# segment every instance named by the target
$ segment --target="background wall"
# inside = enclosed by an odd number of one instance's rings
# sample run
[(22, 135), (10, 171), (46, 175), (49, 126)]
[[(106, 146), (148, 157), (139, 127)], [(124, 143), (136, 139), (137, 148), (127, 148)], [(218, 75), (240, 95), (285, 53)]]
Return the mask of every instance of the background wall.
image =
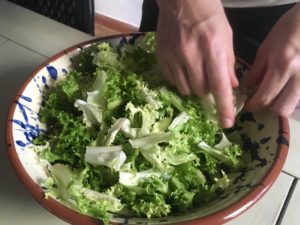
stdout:
[(129, 24), (136, 27), (139, 27), (141, 18), (142, 10), (142, 6), (143, 0), (95, 0), (95, 12), (112, 18)]

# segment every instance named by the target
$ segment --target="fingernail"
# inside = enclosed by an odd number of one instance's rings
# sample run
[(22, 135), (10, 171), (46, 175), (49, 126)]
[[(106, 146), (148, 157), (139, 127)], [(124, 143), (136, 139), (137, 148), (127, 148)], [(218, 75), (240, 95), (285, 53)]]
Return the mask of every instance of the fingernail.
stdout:
[(233, 126), (234, 122), (233, 120), (227, 117), (224, 117), (222, 120), (222, 124), (224, 128), (229, 128)]

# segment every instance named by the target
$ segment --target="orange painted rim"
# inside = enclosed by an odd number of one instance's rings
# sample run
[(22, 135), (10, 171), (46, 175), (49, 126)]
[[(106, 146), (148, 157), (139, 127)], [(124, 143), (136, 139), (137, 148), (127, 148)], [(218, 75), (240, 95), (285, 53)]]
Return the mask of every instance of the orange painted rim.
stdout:
[[(12, 128), (12, 120), (16, 106), (15, 102), (17, 101), (28, 84), (37, 73), (48, 64), (62, 56), (76, 49), (95, 42), (141, 34), (142, 33), (127, 33), (97, 38), (77, 44), (60, 52), (47, 60), (42, 64), (32, 73), (29, 76), (19, 90), (9, 108), (6, 121), (6, 138), (7, 154), (11, 165), (20, 181), (28, 192), (32, 195), (34, 199), (40, 203), (46, 209), (56, 216), (69, 223), (76, 225), (95, 225), (104, 224), (100, 220), (87, 216), (81, 214), (65, 206), (52, 198), (45, 199), (44, 191), (32, 180), (23, 167), (15, 149)], [(263, 197), (273, 184), (280, 173), (282, 169), (288, 153), (288, 145), (284, 144), (278, 144), (278, 150), (272, 166), (261, 182), (243, 198), (238, 202), (233, 204), (227, 208), (207, 216), (202, 217), (194, 220), (178, 223), (176, 225), (215, 225), (222, 224), (236, 217), (247, 210)], [(290, 137), (288, 119), (284, 117), (279, 117), (279, 127), (282, 135), (289, 143)], [(243, 64), (248, 65), (243, 60), (239, 59)]]

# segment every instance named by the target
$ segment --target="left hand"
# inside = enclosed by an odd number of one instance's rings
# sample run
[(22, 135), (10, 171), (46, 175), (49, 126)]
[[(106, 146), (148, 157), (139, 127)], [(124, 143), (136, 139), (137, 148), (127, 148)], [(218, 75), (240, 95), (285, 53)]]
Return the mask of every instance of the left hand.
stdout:
[(297, 105), (300, 98), (300, 3), (299, 3), (281, 17), (259, 48), (258, 52), (249, 75), (245, 82), (245, 86), (249, 88), (257, 87), (257, 88), (254, 94), (245, 105), (245, 109), (251, 112), (258, 111), (264, 108), (267, 108), (279, 115), (284, 116), (289, 116), (293, 111)]

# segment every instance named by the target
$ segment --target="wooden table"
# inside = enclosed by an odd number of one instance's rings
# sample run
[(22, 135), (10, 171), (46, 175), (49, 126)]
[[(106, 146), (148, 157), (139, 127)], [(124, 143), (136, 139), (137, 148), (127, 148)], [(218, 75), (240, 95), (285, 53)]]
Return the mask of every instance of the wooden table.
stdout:
[[(93, 38), (93, 37), (22, 8), (4, 0), (0, 0), (0, 101), (1, 105), (0, 110), (0, 155), (0, 225), (15, 225), (19, 224), (26, 225), (60, 225), (67, 224), (43, 208), (28, 194), (17, 179), (12, 169), (9, 164), (5, 151), (4, 134), (5, 118), (9, 105), (18, 89), (26, 78), (32, 71), (49, 57), (62, 50), (77, 43)], [(300, 182), (298, 182), (300, 177), (300, 139), (298, 135), (300, 132), (300, 110), (294, 113), (290, 119), (291, 139), (289, 154), (284, 168), (276, 182), (271, 189), (259, 202), (246, 212), (237, 218), (227, 223), (227, 225), (300, 225)]]

